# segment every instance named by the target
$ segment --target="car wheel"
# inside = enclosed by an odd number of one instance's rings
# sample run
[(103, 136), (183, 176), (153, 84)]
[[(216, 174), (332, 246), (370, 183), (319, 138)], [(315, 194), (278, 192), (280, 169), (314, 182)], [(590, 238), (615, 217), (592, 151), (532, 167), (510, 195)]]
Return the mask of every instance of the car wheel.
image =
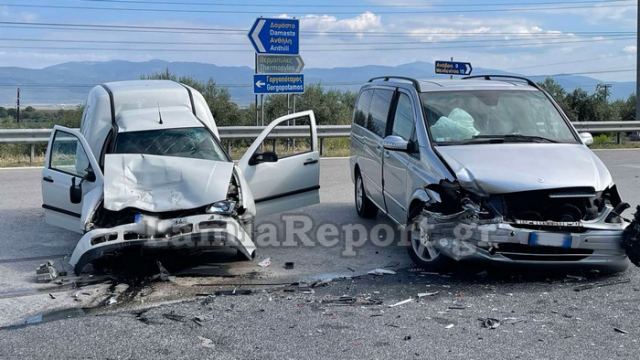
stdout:
[(363, 182), (362, 177), (358, 171), (355, 178), (355, 199), (356, 209), (359, 216), (363, 218), (374, 218), (376, 215), (378, 210), (376, 206), (366, 195)]
[(408, 226), (408, 237), (410, 244), (408, 251), (410, 257), (415, 264), (425, 270), (435, 272), (445, 270), (452, 265), (452, 260), (437, 249), (434, 243), (435, 239), (430, 236), (429, 232), (425, 230), (420, 226), (419, 219), (421, 217), (415, 216)]

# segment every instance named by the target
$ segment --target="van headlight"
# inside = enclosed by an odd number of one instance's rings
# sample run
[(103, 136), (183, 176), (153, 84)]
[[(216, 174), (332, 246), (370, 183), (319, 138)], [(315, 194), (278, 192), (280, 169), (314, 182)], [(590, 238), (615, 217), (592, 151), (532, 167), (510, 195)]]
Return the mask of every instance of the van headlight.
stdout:
[(236, 208), (236, 201), (224, 200), (220, 201), (214, 203), (207, 208), (206, 212), (212, 214), (229, 215), (233, 214)]

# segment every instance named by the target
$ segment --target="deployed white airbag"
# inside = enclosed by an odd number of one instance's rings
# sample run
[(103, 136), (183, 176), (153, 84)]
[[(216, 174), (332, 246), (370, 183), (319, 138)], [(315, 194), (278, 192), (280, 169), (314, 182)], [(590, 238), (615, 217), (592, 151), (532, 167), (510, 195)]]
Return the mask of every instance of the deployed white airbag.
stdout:
[(435, 124), (430, 128), (432, 136), (436, 141), (454, 141), (470, 139), (474, 136), (479, 134), (479, 131), (475, 128), (473, 117), (467, 112), (459, 108), (455, 108), (450, 113), (448, 117), (441, 116)]
[(225, 162), (177, 157), (137, 154), (107, 154), (105, 158), (104, 179), (104, 208), (115, 211), (130, 207), (152, 212), (160, 212), (191, 209), (208, 205), (221, 200), (225, 200), (234, 166), (233, 162)]

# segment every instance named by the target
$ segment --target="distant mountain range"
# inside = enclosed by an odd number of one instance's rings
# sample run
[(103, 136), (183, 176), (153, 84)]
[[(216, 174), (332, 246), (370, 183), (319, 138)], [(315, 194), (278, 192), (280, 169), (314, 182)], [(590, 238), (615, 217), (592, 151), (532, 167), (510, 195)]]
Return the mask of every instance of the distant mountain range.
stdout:
[[(0, 106), (15, 105), (16, 91), (15, 87), (7, 85), (22, 84), (22, 103), (26, 105), (73, 105), (83, 103), (86, 95), (92, 85), (110, 81), (138, 79), (142, 76), (163, 71), (168, 68), (171, 72), (179, 76), (188, 76), (205, 81), (211, 78), (221, 85), (232, 85), (229, 90), (234, 100), (243, 106), (253, 101), (252, 88), (240, 86), (251, 84), (253, 69), (245, 66), (218, 66), (213, 64), (190, 62), (170, 62), (158, 60), (143, 62), (115, 61), (99, 62), (70, 62), (39, 69), (31, 69), (16, 67), (0, 67)], [(382, 66), (372, 65), (352, 67), (326, 68), (309, 68), (304, 71), (306, 84), (320, 83), (332, 88), (356, 91), (360, 84), (375, 76), (386, 75), (410, 76), (417, 78), (434, 78), (434, 64), (426, 62), (414, 62), (397, 66)], [(586, 76), (559, 76), (555, 78), (568, 92), (579, 87), (591, 92), (600, 81)], [(611, 82), (612, 99), (624, 99), (635, 91), (635, 81), (627, 82)], [(475, 68), (473, 74), (509, 74), (501, 70)], [(531, 77), (535, 81), (545, 80), (540, 77)]]

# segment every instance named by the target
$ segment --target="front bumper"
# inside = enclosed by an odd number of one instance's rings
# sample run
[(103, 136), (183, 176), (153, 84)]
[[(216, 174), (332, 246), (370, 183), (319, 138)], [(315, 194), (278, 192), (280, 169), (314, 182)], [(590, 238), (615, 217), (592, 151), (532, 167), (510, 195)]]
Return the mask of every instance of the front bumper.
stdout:
[(95, 229), (85, 233), (76, 246), (71, 256), (70, 263), (78, 274), (85, 266), (94, 260), (125, 248), (134, 246), (155, 249), (193, 250), (198, 251), (210, 250), (222, 247), (234, 247), (250, 260), (254, 258), (256, 247), (252, 240), (253, 226), (253, 219), (242, 222), (233, 217), (213, 214), (204, 214), (179, 218), (151, 221), (143, 221), (109, 228)]
[(579, 266), (610, 269), (619, 271), (625, 269), (628, 265), (626, 253), (622, 247), (623, 233), (627, 223), (605, 223), (605, 216), (595, 220), (581, 222), (579, 228), (550, 230), (543, 227), (529, 228), (506, 222), (501, 219), (481, 220), (474, 219), (463, 212), (446, 218), (428, 219), (420, 226), (429, 226), (428, 231), (435, 246), (440, 252), (455, 260), (462, 261), (486, 261), (504, 264), (530, 265)]

